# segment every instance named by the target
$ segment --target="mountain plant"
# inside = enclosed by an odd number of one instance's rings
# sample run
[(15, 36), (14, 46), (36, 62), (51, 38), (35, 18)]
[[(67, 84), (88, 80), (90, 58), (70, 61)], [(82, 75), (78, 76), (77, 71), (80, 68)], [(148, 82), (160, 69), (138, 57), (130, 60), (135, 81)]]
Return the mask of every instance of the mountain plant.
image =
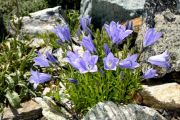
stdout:
[[(139, 53), (137, 53), (130, 47), (132, 38), (131, 35), (133, 31), (131, 27), (122, 25), (113, 21), (109, 24), (104, 25), (101, 31), (97, 30), (94, 33), (91, 29), (91, 17), (84, 17), (80, 19), (80, 25), (74, 37), (69, 33), (71, 33), (68, 25), (63, 26), (59, 25), (55, 28), (54, 32), (58, 38), (57, 43), (58, 47), (54, 48), (52, 47), (51, 51), (42, 52), (37, 50), (37, 56), (33, 59), (34, 63), (31, 72), (30, 82), (33, 83), (35, 89), (37, 89), (40, 84), (44, 83), (48, 83), (49, 81), (63, 85), (65, 88), (64, 94), (65, 93), (67, 98), (71, 101), (73, 105), (69, 109), (74, 112), (77, 117), (81, 117), (85, 113), (93, 106), (99, 102), (104, 101), (111, 101), (119, 103), (128, 103), (133, 101), (133, 97), (136, 92), (141, 89), (140, 79), (149, 79), (157, 76), (157, 71), (152, 68), (148, 70), (141, 75), (141, 67), (138, 61)], [(163, 67), (168, 69), (170, 67), (169, 60), (169, 56), (167, 51), (166, 51), (160, 55), (153, 56), (148, 59), (147, 62), (157, 66)], [(147, 32), (145, 34), (143, 46), (145, 50), (148, 46), (152, 45), (161, 37), (162, 33), (156, 32), (154, 28), (147, 28)], [(60, 104), (64, 104), (59, 94), (59, 90), (55, 91), (51, 90), (48, 95), (52, 97)], [(53, 52), (57, 52), (57, 49), (61, 50), (61, 54), (58, 55)], [(61, 59), (58, 57), (61, 56)]]
[(4, 42), (0, 43), (0, 77), (0, 104), (1, 110), (7, 105), (9, 105), (14, 108), (16, 108), (20, 107), (20, 103), (23, 101), (28, 100), (30, 99), (32, 95), (35, 95), (33, 91), (31, 90), (30, 85), (27, 81), (29, 76), (29, 70), (31, 66), (32, 60), (35, 54), (34, 53), (34, 49), (32, 49), (29, 47), (28, 46), (28, 42), (17, 40), (17, 38), (11, 38), (10, 40), (2, 41)]

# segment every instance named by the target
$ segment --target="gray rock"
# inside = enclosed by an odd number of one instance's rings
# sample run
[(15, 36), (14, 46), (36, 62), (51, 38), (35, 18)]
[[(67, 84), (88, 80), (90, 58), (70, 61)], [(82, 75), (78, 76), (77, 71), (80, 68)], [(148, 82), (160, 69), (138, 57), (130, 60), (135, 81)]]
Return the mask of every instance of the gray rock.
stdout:
[(42, 115), (42, 110), (40, 105), (35, 102), (31, 100), (31, 101), (26, 102), (21, 104), (21, 108), (16, 109), (18, 110), (12, 109), (9, 107), (4, 108), (2, 115), (2, 120), (31, 120), (40, 118)]
[(113, 20), (118, 21), (125, 21), (132, 18), (140, 16), (143, 12), (145, 0), (81, 0), (81, 6), (80, 10), (81, 16), (86, 16), (88, 15), (92, 17), (92, 22), (98, 27), (102, 26), (106, 21), (109, 22)]
[[(21, 26), (20, 33), (25, 34), (34, 35), (47, 32), (51, 32), (53, 31), (55, 26), (59, 23), (62, 24), (66, 24), (66, 23), (63, 17), (63, 12), (60, 6), (59, 6), (52, 8), (48, 8), (43, 10), (32, 13), (31, 12), (29, 16), (25, 16), (21, 18), (19, 18), (22, 24)], [(11, 34), (15, 34), (15, 28), (12, 23), (13, 23), (12, 21), (10, 27), (9, 25), (9, 30)], [(17, 18), (15, 21), (16, 24), (18, 21), (18, 19)]]
[(37, 97), (35, 98), (36, 102), (38, 102), (41, 106), (43, 110), (42, 113), (44, 117), (48, 120), (67, 120), (73, 117), (72, 116), (72, 115), (62, 107), (58, 106), (50, 97), (44, 96), (43, 98)]
[[(140, 61), (145, 61), (151, 56), (157, 55), (163, 53), (167, 49), (170, 55), (170, 62), (172, 67), (169, 69), (158, 68), (154, 66), (158, 71), (159, 77), (163, 76), (167, 73), (169, 73), (173, 71), (175, 72), (179, 72), (180, 70), (180, 30), (180, 16), (169, 12), (170, 11), (165, 11), (160, 14), (155, 15), (155, 21), (156, 25), (155, 27), (156, 31), (159, 31), (163, 33), (163, 37), (162, 37), (153, 45), (144, 50), (143, 51), (140, 57)], [(136, 42), (137, 49), (142, 50), (142, 46), (145, 32), (147, 28), (146, 27), (145, 20), (139, 32)], [(143, 64), (142, 65), (142, 69), (143, 71), (147, 70), (150, 66), (149, 64), (145, 63)], [(179, 76), (173, 76), (174, 80), (176, 78), (179, 78)], [(170, 21), (167, 19), (172, 18)], [(169, 14), (170, 16), (167, 15)]]
[(108, 102), (101, 102), (99, 103), (95, 106), (87, 113), (83, 119), (84, 120), (167, 120), (162, 116), (156, 111), (154, 109), (143, 106), (138, 105), (134, 104), (122, 105), (118, 105), (110, 101), (106, 101)]
[(177, 2), (177, 9), (180, 14), (180, 0), (176, 0)]

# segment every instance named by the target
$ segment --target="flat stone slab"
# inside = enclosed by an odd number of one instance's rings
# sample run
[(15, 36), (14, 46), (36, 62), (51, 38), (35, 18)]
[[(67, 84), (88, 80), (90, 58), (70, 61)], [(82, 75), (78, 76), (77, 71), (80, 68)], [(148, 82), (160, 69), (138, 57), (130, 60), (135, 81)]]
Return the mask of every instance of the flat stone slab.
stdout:
[(179, 109), (180, 107), (180, 84), (174, 83), (169, 83), (165, 84), (152, 86), (143, 85), (143, 89), (140, 93), (143, 99), (143, 104), (147, 105), (148, 106), (157, 107), (155, 108), (170, 109)]
[(18, 110), (12, 110), (10, 107), (6, 107), (4, 110), (2, 120), (30, 120), (37, 119), (41, 117), (42, 117), (42, 111), (41, 106), (37, 103), (31, 100), (29, 101), (28, 101), (24, 103), (21, 104), (21, 108), (16, 109)]

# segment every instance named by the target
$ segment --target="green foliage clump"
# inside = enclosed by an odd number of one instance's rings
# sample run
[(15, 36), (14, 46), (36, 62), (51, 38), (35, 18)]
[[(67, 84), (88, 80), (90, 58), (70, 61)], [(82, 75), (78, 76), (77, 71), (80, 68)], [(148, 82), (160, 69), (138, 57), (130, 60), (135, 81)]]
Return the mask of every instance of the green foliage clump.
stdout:
[(5, 105), (10, 105), (15, 108), (19, 107), (21, 101), (27, 100), (34, 94), (29, 87), (29, 82), (26, 81), (29, 79), (29, 71), (32, 63), (32, 59), (34, 56), (34, 50), (28, 47), (28, 45), (23, 41), (15, 40), (17, 39), (13, 38), (10, 40), (5, 40), (4, 42), (0, 43), (0, 105), (1, 111)]
[[(61, 81), (62, 79), (64, 83), (66, 88), (66, 92), (69, 96), (69, 99), (73, 102), (75, 111), (80, 115), (80, 116), (88, 111), (88, 110), (99, 102), (107, 101), (111, 101), (119, 103), (129, 103), (133, 102), (133, 97), (136, 92), (141, 89), (140, 81), (141, 77), (140, 72), (140, 68), (137, 68), (133, 70), (129, 69), (126, 69), (118, 67), (115, 71), (111, 70), (105, 70), (102, 62), (105, 55), (103, 48), (104, 43), (108, 43), (112, 52), (113, 52), (115, 56), (121, 60), (126, 58), (128, 54), (134, 54), (135, 51), (132, 49), (129, 50), (130, 43), (132, 39), (132, 36), (125, 40), (126, 41), (122, 47), (115, 46), (111, 44), (110, 40), (103, 29), (101, 32), (98, 29), (94, 34), (95, 39), (93, 41), (96, 47), (97, 51), (97, 52), (94, 54), (99, 56), (97, 65), (98, 67), (98, 71), (93, 73), (90, 72), (83, 74), (76, 70), (71, 66), (67, 64), (67, 70), (63, 71), (65, 72), (65, 76), (61, 76)], [(78, 81), (78, 84), (74, 84), (68, 81), (69, 78), (72, 78)]]
[(22, 16), (27, 15), (28, 15), (28, 13), (37, 11), (42, 9), (47, 8), (47, 2), (44, 0), (0, 0), (0, 7), (2, 12), (7, 15), (10, 14), (17, 13), (17, 3), (19, 8), (20, 11), (19, 11)]
[[(93, 73), (90, 72), (82, 74), (77, 70), (73, 68), (70, 64), (64, 63), (57, 58), (59, 61), (56, 63), (51, 65), (46, 69), (35, 66), (34, 68), (44, 73), (47, 73), (52, 75), (51, 81), (57, 81), (53, 84), (57, 87), (62, 83), (65, 88), (66, 97), (72, 102), (73, 106), (72, 108), (65, 108), (70, 110), (77, 118), (81, 118), (89, 109), (99, 102), (106, 101), (111, 101), (119, 103), (129, 103), (133, 102), (133, 97), (136, 92), (141, 89), (140, 78), (141, 80), (140, 68), (134, 69), (135, 70), (121, 68), (118, 66), (116, 70), (105, 70), (103, 64), (103, 58), (106, 56), (103, 49), (104, 43), (108, 43), (111, 50), (115, 57), (119, 58), (121, 60), (125, 59), (129, 54), (135, 54), (134, 50), (130, 48), (133, 37), (132, 35), (125, 39), (122, 45), (118, 46), (119, 45), (114, 45), (107, 35), (104, 29), (100, 30), (93, 31), (93, 38), (94, 36), (93, 42), (97, 51), (93, 54), (98, 56), (98, 60), (97, 64), (98, 68), (98, 71)], [(42, 37), (50, 40), (46, 40), (46, 45), (52, 47), (54, 53), (58, 49), (62, 49), (63, 51), (61, 60), (66, 57), (67, 51), (72, 51), (72, 43), (68, 42), (62, 42), (60, 46), (56, 42), (57, 38), (45, 36)], [(50, 92), (46, 95), (53, 98), (59, 103), (61, 107), (64, 106), (62, 100), (61, 96), (65, 96), (60, 94), (57, 90), (51, 88)], [(70, 25), (72, 37), (78, 30), (74, 28), (81, 28), (77, 24), (78, 17), (75, 21), (74, 22), (70, 21)], [(74, 84), (67, 79), (72, 78), (77, 80), (78, 84)], [(84, 33), (77, 39), (81, 40), (84, 35), (88, 35)], [(70, 20), (73, 18), (70, 14)], [(87, 49), (83, 48), (83, 52)], [(71, 27), (76, 26), (78, 27)]]
[(72, 31), (70, 31), (72, 35), (73, 37), (76, 33), (79, 26), (79, 17), (80, 15), (78, 11), (76, 10), (66, 10), (65, 13), (66, 14), (68, 23), (71, 30)]
[(7, 23), (12, 17), (14, 15), (19, 16), (17, 17), (28, 15), (29, 13), (37, 11), (48, 7), (46, 0), (0, 0), (0, 11), (4, 14), (5, 22)]

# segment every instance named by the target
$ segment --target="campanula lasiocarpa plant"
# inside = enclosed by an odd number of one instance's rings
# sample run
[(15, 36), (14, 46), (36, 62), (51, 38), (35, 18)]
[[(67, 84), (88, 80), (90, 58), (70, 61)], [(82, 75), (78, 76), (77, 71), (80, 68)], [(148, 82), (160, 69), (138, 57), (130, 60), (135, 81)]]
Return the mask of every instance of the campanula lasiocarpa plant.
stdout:
[[(63, 26), (59, 25), (55, 28), (55, 33), (58, 37), (57, 44), (60, 44), (58, 49), (62, 49), (62, 55), (63, 57), (61, 63), (58, 59), (58, 55), (54, 55), (54, 51), (49, 51), (43, 54), (39, 50), (36, 57), (33, 59), (34, 63), (33, 69), (31, 69), (31, 73), (30, 82), (34, 84), (34, 88), (37, 88), (39, 84), (53, 80), (57, 80), (65, 86), (65, 93), (67, 94), (67, 98), (73, 103), (72, 109), (76, 112), (79, 117), (84, 113), (90, 108), (99, 102), (108, 100), (120, 103), (127, 103), (132, 102), (133, 95), (140, 89), (141, 89), (140, 82), (141, 79), (148, 79), (153, 78), (157, 76), (157, 71), (152, 68), (148, 70), (142, 75), (140, 75), (141, 67), (138, 61), (139, 54), (134, 52), (134, 50), (129, 48), (130, 42), (129, 44), (131, 34), (133, 33), (132, 28), (128, 28), (132, 25), (125, 26), (120, 24), (113, 21), (108, 24), (104, 25), (101, 31), (97, 30), (93, 32), (90, 28), (91, 24), (91, 18), (87, 16), (80, 19), (80, 26), (78, 30), (75, 38), (79, 38), (79, 40), (75, 41), (73, 36), (70, 35), (70, 30), (68, 25)], [(149, 63), (161, 67), (168, 68), (170, 67), (169, 60), (169, 56), (167, 51), (166, 51), (160, 55), (152, 56), (146, 61)], [(148, 28), (145, 34), (143, 46), (145, 48), (153, 44), (161, 37), (162, 33), (156, 32), (154, 28)]]

